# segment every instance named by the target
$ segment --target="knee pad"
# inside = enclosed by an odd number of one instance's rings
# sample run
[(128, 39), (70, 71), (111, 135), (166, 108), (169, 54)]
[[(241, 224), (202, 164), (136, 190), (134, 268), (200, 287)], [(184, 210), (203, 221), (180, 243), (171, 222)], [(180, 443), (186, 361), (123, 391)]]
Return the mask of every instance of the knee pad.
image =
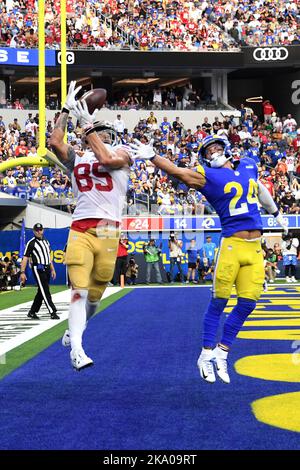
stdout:
[(81, 266), (72, 265), (68, 266), (68, 273), (70, 280), (72, 286), (74, 290), (83, 290), (88, 289), (89, 279), (89, 274), (86, 269), (82, 266)]
[(95, 282), (98, 284), (106, 283), (110, 282), (112, 278), (114, 273), (115, 263), (109, 263), (111, 264), (107, 264), (103, 265), (103, 264), (94, 270), (93, 276), (94, 284)]
[(223, 262), (222, 264), (219, 263), (216, 270), (214, 279), (213, 288), (214, 293), (217, 298), (229, 298), (231, 294), (233, 284), (235, 279), (236, 267), (234, 263)]
[(107, 283), (103, 283), (105, 284), (95, 284), (90, 286), (88, 292), (88, 298), (90, 302), (98, 302), (100, 301), (105, 290), (107, 286)]

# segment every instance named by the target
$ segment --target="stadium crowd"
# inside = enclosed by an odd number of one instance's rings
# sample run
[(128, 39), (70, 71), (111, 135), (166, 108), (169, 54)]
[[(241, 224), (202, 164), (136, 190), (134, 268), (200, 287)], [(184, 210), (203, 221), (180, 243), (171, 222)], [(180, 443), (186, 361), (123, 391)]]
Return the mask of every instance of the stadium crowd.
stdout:
[[(179, 86), (142, 86), (127, 90), (123, 88), (114, 90), (110, 99), (106, 102), (104, 107), (111, 109), (118, 109), (122, 110), (135, 109), (143, 109), (166, 110), (172, 109), (183, 110), (191, 110), (207, 108), (208, 105), (211, 109), (219, 105), (214, 99), (213, 95), (204, 88), (199, 88), (193, 87), (192, 83), (187, 82)], [(38, 98), (33, 89), (30, 94), (20, 97), (13, 96), (11, 100), (0, 97), (0, 108), (13, 109), (37, 109), (38, 105)], [(46, 107), (51, 110), (60, 109), (60, 101), (57, 95), (46, 94)]]
[[(181, 0), (83, 0), (75, 3), (67, 0), (67, 22), (68, 48), (74, 48), (103, 50), (112, 49), (125, 49), (183, 51), (203, 51), (238, 50), (239, 45), (262, 46), (277, 44), (299, 44), (300, 37), (299, 20), (299, 3), (292, 0), (269, 1), (255, 0), (214, 0), (210, 2), (204, 0), (185, 1)], [(9, 47), (37, 48), (37, 33), (37, 0), (1, 0), (0, 33), (0, 44)], [(45, 31), (47, 47), (58, 49), (60, 45), (60, 0), (45, 0)]]
[[(233, 159), (238, 160), (246, 156), (252, 158), (258, 166), (260, 180), (267, 188), (284, 214), (296, 214), (300, 213), (300, 129), (291, 114), (280, 118), (274, 110), (270, 115), (265, 114), (268, 103), (264, 103), (262, 118), (252, 114), (241, 105), (241, 120), (237, 123), (235, 118), (226, 116), (223, 121), (216, 117), (212, 123), (206, 118), (194, 129), (187, 129), (179, 116), (171, 123), (166, 115), (160, 123), (152, 110), (147, 115), (137, 123), (132, 133), (128, 132), (121, 114), (113, 123), (119, 142), (125, 144), (136, 138), (144, 142), (154, 139), (154, 145), (158, 153), (181, 167), (195, 168), (199, 161), (199, 151), (203, 138), (209, 134), (215, 134), (228, 139), (231, 145)], [(131, 169), (128, 187), (128, 199), (127, 212), (133, 216), (150, 211), (159, 214), (210, 214), (214, 211), (200, 192), (186, 187), (154, 167), (151, 162), (135, 161)], [(71, 210), (70, 202), (73, 196), (69, 177), (60, 170), (48, 168), (17, 167), (0, 176), (0, 189), (11, 194), (38, 200), (65, 200), (66, 206)], [(34, 116), (29, 113), (23, 130), (20, 125), (17, 117), (7, 124), (0, 115), (0, 162), (10, 159), (36, 155), (38, 122), (38, 115)], [(81, 152), (81, 130), (75, 126), (70, 117), (67, 126), (67, 139), (77, 152)], [(47, 125), (46, 135), (48, 139), (53, 129), (53, 122), (49, 121)]]

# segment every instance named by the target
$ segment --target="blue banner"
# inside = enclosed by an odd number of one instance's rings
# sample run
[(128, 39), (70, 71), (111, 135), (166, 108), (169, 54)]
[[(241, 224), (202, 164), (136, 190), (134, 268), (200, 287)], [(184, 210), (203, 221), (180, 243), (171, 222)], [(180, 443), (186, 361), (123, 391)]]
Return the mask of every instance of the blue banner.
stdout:
[[(64, 250), (67, 240), (69, 229), (65, 228), (66, 229), (45, 229), (45, 238), (49, 241), (51, 249), (51, 256), (57, 275), (56, 280), (51, 282), (59, 285), (66, 284), (66, 268), (64, 262)], [(13, 231), (4, 231), (0, 232), (0, 258), (7, 256), (11, 257), (12, 253), (16, 253), (20, 256), (19, 252), (20, 248), (20, 230)], [(30, 268), (27, 268), (26, 273), (27, 279), (27, 284), (36, 284)], [(33, 237), (33, 233), (31, 229), (26, 229), (26, 243)]]
[[(4, 48), (0, 48), (0, 65), (13, 65), (34, 66), (38, 66), (38, 49), (26, 49)], [(54, 50), (45, 50), (45, 60), (46, 66), (56, 66), (56, 56)]]

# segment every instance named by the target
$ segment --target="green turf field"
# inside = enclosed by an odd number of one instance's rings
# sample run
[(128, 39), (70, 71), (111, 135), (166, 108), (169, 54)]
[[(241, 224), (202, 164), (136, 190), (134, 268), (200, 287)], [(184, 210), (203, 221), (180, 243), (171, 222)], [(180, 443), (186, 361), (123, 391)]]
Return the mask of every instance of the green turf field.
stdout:
[[(19, 291), (6, 291), (0, 293), (0, 310), (8, 308), (25, 302), (32, 301), (36, 293), (37, 289), (34, 285), (33, 287), (26, 287)], [(67, 286), (63, 285), (57, 286), (51, 286), (51, 293), (54, 294), (62, 291), (67, 289)]]
[[(67, 321), (64, 321), (53, 327), (47, 331), (7, 353), (0, 363), (0, 379), (1, 379), (26, 362), (55, 342), (61, 338), (67, 326)], [(15, 291), (4, 292), (0, 294), (0, 299), (1, 309), (7, 308), (28, 301), (32, 300), (36, 291), (36, 287), (28, 287), (19, 292)], [(128, 288), (125, 288), (102, 301), (100, 307), (100, 312), (107, 308), (117, 300), (126, 295), (132, 290)], [(55, 286), (51, 287), (51, 294), (65, 290), (67, 286)], [(4, 300), (7, 303), (3, 306)]]

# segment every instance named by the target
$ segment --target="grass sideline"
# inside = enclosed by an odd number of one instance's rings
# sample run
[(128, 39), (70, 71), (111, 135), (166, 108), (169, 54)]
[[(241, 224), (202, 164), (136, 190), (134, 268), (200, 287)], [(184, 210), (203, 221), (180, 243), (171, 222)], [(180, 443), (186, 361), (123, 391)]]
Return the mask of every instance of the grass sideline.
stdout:
[[(37, 291), (37, 287), (27, 287), (23, 288), (19, 291), (11, 290), (13, 291), (5, 291), (0, 293), (0, 310), (15, 306), (19, 304), (27, 302), (32, 301)], [(51, 286), (50, 291), (51, 289), (51, 294), (55, 294), (69, 288), (65, 285), (58, 285), (56, 286)]]
[[(67, 326), (67, 320), (55, 326), (43, 333), (21, 345), (10, 351), (4, 357), (2, 356), (0, 363), (0, 380), (28, 361), (61, 338)], [(101, 303), (99, 313), (124, 296), (133, 290), (129, 288), (126, 288), (104, 299)], [(65, 289), (65, 286), (54, 286), (58, 288), (62, 287), (58, 292)], [(54, 287), (50, 290), (54, 293)], [(17, 305), (15, 301), (12, 305)], [(24, 303), (26, 300), (22, 300)]]

